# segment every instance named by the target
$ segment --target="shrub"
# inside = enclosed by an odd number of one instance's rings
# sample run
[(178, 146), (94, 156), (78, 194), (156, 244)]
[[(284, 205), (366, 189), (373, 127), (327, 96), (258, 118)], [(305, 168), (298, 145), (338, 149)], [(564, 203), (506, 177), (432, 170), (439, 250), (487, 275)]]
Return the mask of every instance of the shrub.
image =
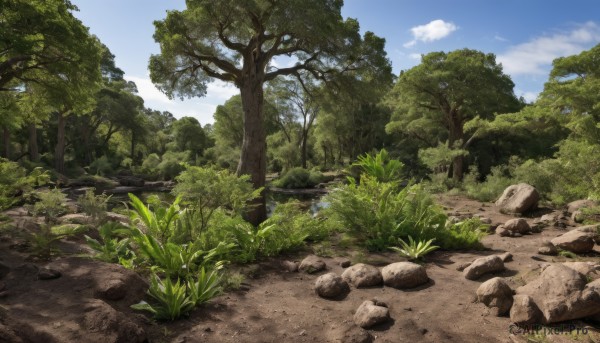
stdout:
[(62, 193), (60, 189), (55, 188), (50, 190), (38, 192), (37, 191), (36, 195), (39, 201), (34, 204), (32, 208), (32, 211), (35, 216), (44, 216), (46, 222), (56, 222), (58, 217), (63, 214), (67, 212), (66, 207), (66, 194)]
[(366, 154), (358, 157), (358, 161), (352, 165), (359, 167), (363, 173), (376, 179), (381, 182), (387, 182), (399, 180), (404, 166), (402, 162), (390, 158), (386, 150), (383, 149), (375, 155)]
[(476, 170), (464, 176), (463, 186), (468, 196), (479, 201), (489, 202), (494, 201), (499, 198), (503, 191), (509, 186), (515, 182), (509, 175), (507, 167), (501, 166), (495, 166), (497, 167), (492, 167), (491, 172), (486, 178), (485, 182), (478, 182), (479, 175)]
[(17, 163), (1, 158), (0, 159), (0, 211), (9, 208), (21, 200), (22, 196), (25, 195), (35, 187), (41, 186), (50, 182), (50, 175), (47, 171), (39, 167), (35, 168), (29, 173)]
[(318, 171), (310, 171), (303, 168), (297, 167), (289, 170), (278, 180), (274, 181), (274, 185), (279, 188), (294, 189), (311, 188), (315, 186), (323, 181), (324, 177), (322, 173)]
[(118, 262), (120, 258), (131, 258), (130, 242), (131, 242), (130, 238), (121, 238), (129, 234), (128, 228), (118, 223), (108, 222), (101, 226), (98, 230), (102, 242), (85, 235), (86, 242), (96, 253), (93, 257), (105, 262)]
[(95, 195), (95, 188), (91, 188), (86, 190), (85, 194), (78, 197), (77, 203), (84, 213), (88, 215), (93, 219), (94, 223), (98, 224), (103, 221), (106, 217), (108, 203), (111, 197), (104, 194), (99, 195)]
[(162, 156), (161, 161), (157, 167), (159, 175), (166, 180), (171, 180), (181, 173), (185, 168), (184, 164), (188, 159), (189, 152), (186, 151), (182, 152), (178, 152), (168, 151)]
[(435, 239), (431, 239), (427, 241), (416, 241), (410, 236), (408, 236), (409, 242), (410, 243), (406, 243), (403, 239), (399, 239), (399, 243), (401, 244), (401, 248), (397, 247), (391, 247), (389, 248), (399, 253), (400, 256), (408, 258), (412, 260), (421, 260), (424, 256), (440, 247), (431, 245)]
[(92, 173), (96, 175), (108, 175), (112, 173), (113, 171), (113, 166), (111, 162), (109, 160), (107, 156), (104, 155), (99, 158), (95, 160), (90, 164), (89, 168)]

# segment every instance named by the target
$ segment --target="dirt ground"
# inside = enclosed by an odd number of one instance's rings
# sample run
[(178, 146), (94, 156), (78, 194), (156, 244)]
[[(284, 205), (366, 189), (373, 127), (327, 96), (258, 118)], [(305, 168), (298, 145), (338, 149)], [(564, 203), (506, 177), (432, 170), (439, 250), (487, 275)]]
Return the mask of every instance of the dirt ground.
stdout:
[[(193, 311), (189, 317), (168, 323), (156, 323), (143, 314), (130, 309), (129, 305), (139, 302), (144, 297), (144, 281), (135, 274), (120, 267), (76, 256), (83, 248), (80, 241), (63, 243), (75, 254), (62, 256), (49, 261), (29, 261), (26, 254), (14, 248), (14, 241), (5, 235), (0, 243), (0, 263), (10, 268), (8, 275), (0, 270), (0, 342), (133, 342), (137, 341), (160, 342), (460, 342), (600, 342), (600, 336), (590, 323), (576, 322), (577, 326), (586, 326), (590, 331), (585, 335), (556, 335), (550, 336), (511, 334), (511, 323), (509, 317), (496, 317), (482, 304), (476, 302), (475, 291), (482, 282), (494, 276), (506, 276), (513, 289), (538, 276), (541, 263), (567, 260), (566, 258), (538, 255), (537, 250), (541, 242), (562, 234), (565, 228), (548, 227), (541, 232), (516, 238), (487, 235), (482, 241), (487, 250), (457, 252), (437, 251), (428, 256), (425, 266), (430, 280), (429, 284), (410, 290), (399, 290), (388, 287), (353, 289), (344, 299), (328, 300), (316, 296), (313, 287), (316, 278), (324, 272), (313, 275), (285, 271), (280, 262), (287, 260), (299, 261), (310, 252), (267, 260), (256, 265), (243, 267), (242, 271), (248, 275), (239, 290), (227, 293)], [(512, 253), (513, 261), (506, 263), (507, 271), (474, 281), (467, 280), (455, 267), (484, 255), (506, 252)], [(497, 225), (513, 217), (499, 213), (493, 204), (474, 201), (457, 196), (445, 196), (438, 199), (452, 214), (465, 215), (481, 214)], [(366, 332), (353, 324), (353, 314), (362, 302), (375, 298), (388, 304), (392, 320)], [(380, 266), (400, 260), (395, 254), (359, 254), (355, 251), (337, 251), (341, 256), (323, 258), (329, 271), (341, 274), (343, 270), (338, 263), (344, 258)], [(117, 278), (125, 285), (118, 296), (106, 296), (107, 285)], [(47, 267), (61, 272), (62, 276), (49, 280), (39, 280), (39, 268)], [(596, 246), (596, 253), (580, 259), (600, 261), (600, 249)], [(526, 220), (531, 224), (535, 218), (552, 210), (542, 210)]]

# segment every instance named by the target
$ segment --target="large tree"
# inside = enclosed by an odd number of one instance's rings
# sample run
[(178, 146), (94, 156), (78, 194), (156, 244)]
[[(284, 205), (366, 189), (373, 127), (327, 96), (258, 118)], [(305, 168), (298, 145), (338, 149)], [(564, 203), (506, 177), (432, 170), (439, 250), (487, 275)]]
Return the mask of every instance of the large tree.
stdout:
[[(240, 160), (238, 166), (238, 174), (249, 174), (256, 189), (264, 186), (266, 169), (266, 137), (264, 125), (263, 107), (264, 101), (263, 84), (280, 76), (294, 76), (301, 80), (307, 73), (317, 79), (325, 80), (339, 72), (353, 70), (369, 63), (374, 55), (386, 55), (383, 51), (362, 48), (362, 42), (357, 21), (352, 19), (344, 20), (341, 15), (342, 0), (188, 0), (184, 11), (170, 11), (164, 20), (155, 22), (156, 30), (154, 37), (161, 47), (161, 54), (151, 56), (150, 67), (152, 81), (169, 96), (205, 96), (207, 82), (216, 79), (234, 83), (240, 90), (244, 114), (244, 135)], [(257, 224), (266, 218), (265, 200), (263, 195), (246, 217), (250, 222)], [(282, 57), (295, 57), (295, 65), (278, 69), (273, 62), (274, 58)]]
[(496, 113), (516, 112), (521, 106), (521, 102), (514, 94), (514, 84), (509, 76), (503, 73), (501, 64), (496, 63), (495, 55), (468, 49), (463, 49), (450, 52), (433, 52), (423, 56), (420, 64), (400, 74), (399, 80), (390, 94), (390, 103), (395, 111), (391, 122), (387, 125), (388, 132), (407, 132), (415, 138), (432, 145), (439, 141), (446, 141), (446, 149), (457, 151), (452, 156), (451, 167), (453, 179), (462, 179), (464, 171), (464, 152), (470, 146), (475, 136), (466, 136), (464, 128), (465, 123), (474, 118), (492, 119)]

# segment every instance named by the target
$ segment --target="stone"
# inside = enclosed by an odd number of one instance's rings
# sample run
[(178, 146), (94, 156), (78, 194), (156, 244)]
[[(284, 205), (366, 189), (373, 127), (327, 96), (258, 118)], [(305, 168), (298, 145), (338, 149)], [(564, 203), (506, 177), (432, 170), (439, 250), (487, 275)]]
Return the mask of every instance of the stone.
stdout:
[(121, 186), (138, 187), (143, 187), (145, 183), (145, 180), (141, 178), (132, 176), (123, 176), (119, 178), (119, 183)]
[(375, 325), (383, 323), (390, 319), (389, 313), (389, 309), (385, 307), (381, 306), (377, 306), (373, 301), (364, 301), (359, 307), (355, 313), (353, 318), (355, 323), (362, 328), (367, 329)]
[(429, 279), (425, 269), (423, 266), (410, 262), (396, 262), (383, 267), (381, 272), (382, 273), (384, 285), (400, 289), (404, 289), (413, 288), (427, 283)]
[(131, 320), (124, 314), (117, 311), (106, 303), (100, 300), (94, 300), (84, 306), (85, 313), (82, 327), (88, 332), (86, 337), (92, 341), (91, 336), (98, 336), (103, 342), (112, 343), (125, 342), (138, 343), (147, 342), (147, 338), (143, 329)]
[(562, 264), (578, 272), (584, 276), (589, 280), (596, 280), (600, 278), (600, 264), (593, 262), (563, 262)]
[(465, 262), (467, 263), (462, 263), (457, 266), (456, 269), (457, 271), (461, 271), (461, 272), (472, 264), (472, 262)]
[(71, 214), (67, 214), (58, 218), (59, 222), (63, 224), (67, 224), (70, 223), (83, 225), (87, 224), (91, 222), (91, 217), (85, 214), (79, 213), (73, 213)]
[(120, 214), (113, 212), (106, 212), (106, 218), (111, 221), (127, 224), (130, 220), (128, 216)]
[(581, 223), (585, 220), (585, 216), (583, 212), (579, 210), (575, 211), (574, 211), (571, 216), (571, 220), (575, 223)]
[(543, 243), (542, 241), (542, 246), (538, 249), (538, 253), (543, 255), (547, 255), (554, 256), (558, 254), (558, 249), (549, 241), (544, 241)]
[(372, 287), (379, 286), (383, 283), (382, 275), (378, 268), (373, 266), (361, 263), (359, 263), (354, 265), (347, 268), (342, 274), (342, 278), (357, 288)]
[(542, 313), (540, 320), (542, 324), (548, 324), (583, 318), (600, 313), (600, 279), (587, 283), (587, 279), (577, 271), (562, 264), (552, 264), (545, 268), (538, 278), (517, 289), (515, 293), (530, 296)]
[(10, 272), (10, 268), (4, 264), (2, 263), (0, 263), (0, 279), (4, 278)]
[(325, 270), (326, 266), (325, 262), (319, 257), (315, 255), (310, 255), (301, 261), (298, 270), (310, 274), (319, 272)]
[(515, 185), (512, 185), (506, 188), (500, 198), (495, 203), (500, 209), (501, 213), (513, 214), (517, 213), (522, 214), (534, 209), (537, 207), (540, 196), (537, 190), (533, 186), (523, 183)]
[(513, 260), (513, 255), (509, 252), (505, 252), (505, 253), (498, 255), (502, 260), (504, 262), (509, 262)]
[(352, 264), (350, 259), (342, 259), (339, 261), (339, 265), (343, 268), (347, 268), (351, 266), (351, 264)]
[(298, 272), (300, 263), (295, 261), (289, 261), (285, 260), (287, 261), (282, 261), (281, 263), (283, 270), (287, 271), (288, 272)]
[(341, 338), (341, 343), (373, 343), (373, 336), (369, 332), (362, 328), (358, 326), (353, 325), (344, 331)]
[(555, 245), (558, 248), (569, 251), (575, 253), (585, 253), (590, 252), (593, 248), (595, 243), (593, 234), (576, 230), (572, 230), (557, 237), (551, 240), (551, 243)]
[(516, 219), (511, 219), (507, 221), (504, 225), (505, 229), (515, 233), (525, 234), (530, 232), (531, 228), (525, 219), (519, 218), (514, 218)]
[(504, 279), (499, 277), (495, 277), (481, 284), (476, 292), (478, 299), (478, 301), (484, 304), (491, 309), (493, 314), (497, 316), (501, 316), (508, 313), (513, 303), (513, 292), (512, 290)]
[(567, 205), (567, 211), (572, 214), (577, 211), (583, 208), (589, 208), (594, 207), (598, 205), (599, 204), (592, 200), (578, 200), (568, 203)]
[(594, 240), (596, 244), (600, 244), (600, 224), (595, 224), (593, 225), (580, 226), (570, 231), (578, 231), (588, 233), (591, 235)]
[(110, 280), (105, 280), (99, 285), (95, 291), (95, 296), (107, 300), (114, 300), (112, 301), (123, 299), (127, 294), (128, 288), (126, 284), (123, 280), (117, 279), (108, 279)]
[(507, 237), (511, 236), (511, 232), (504, 227), (504, 225), (499, 225), (496, 229), (495, 233), (502, 237)]
[(53, 269), (47, 268), (40, 268), (38, 271), (37, 278), (40, 280), (47, 280), (56, 279), (62, 276), (62, 272)]
[(348, 283), (341, 277), (334, 273), (329, 273), (322, 275), (316, 280), (315, 285), (315, 292), (320, 296), (326, 298), (335, 298), (343, 295), (349, 292), (350, 290)]
[(513, 304), (510, 310), (510, 319), (513, 323), (522, 325), (529, 324), (537, 324), (541, 318), (542, 314), (540, 310), (531, 297), (527, 295), (523, 294), (518, 294), (513, 297)]
[(484, 257), (476, 259), (470, 266), (464, 269), (463, 274), (465, 278), (471, 280), (475, 280), (487, 273), (493, 273), (505, 270), (504, 263), (501, 258), (497, 255), (492, 255), (490, 256)]

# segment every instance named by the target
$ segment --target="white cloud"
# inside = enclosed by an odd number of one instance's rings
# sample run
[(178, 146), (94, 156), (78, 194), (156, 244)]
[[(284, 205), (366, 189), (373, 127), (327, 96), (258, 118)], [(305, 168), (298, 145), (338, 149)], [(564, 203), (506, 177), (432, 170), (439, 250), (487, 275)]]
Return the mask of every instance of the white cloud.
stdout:
[(404, 47), (408, 48), (413, 46), (419, 41), (426, 42), (430, 42), (438, 40), (446, 37), (459, 28), (456, 25), (450, 22), (446, 22), (443, 20), (440, 19), (431, 21), (427, 24), (414, 27), (410, 30), (413, 36), (413, 40), (404, 44)]
[(409, 54), (409, 56), (411, 59), (420, 60), (422, 56), (422, 54), (418, 53), (413, 53)]
[(600, 41), (600, 28), (595, 22), (587, 22), (567, 32), (561, 32), (550, 35), (535, 38), (528, 42), (516, 45), (509, 48), (505, 53), (498, 55), (498, 61), (502, 63), (506, 73), (513, 75), (547, 75), (553, 60), (558, 57), (566, 56), (576, 54), (588, 48), (590, 44), (594, 44)]
[(239, 90), (235, 86), (219, 80), (209, 83), (207, 87), (207, 95), (202, 98), (196, 98), (183, 100), (175, 99), (171, 100), (163, 93), (158, 90), (151, 81), (148, 76), (144, 77), (134, 76), (124, 76), (128, 81), (132, 81), (136, 83), (138, 90), (138, 94), (145, 100), (145, 106), (157, 110), (171, 112), (175, 117), (180, 118), (186, 116), (196, 117), (201, 124), (213, 123), (213, 115), (217, 106), (222, 104), (234, 95), (239, 94)]
[(537, 100), (537, 98), (539, 94), (538, 92), (524, 91), (519, 90), (515, 90), (515, 94), (519, 97), (523, 97), (528, 103), (532, 103)]
[(495, 40), (503, 42), (507, 42), (509, 40), (499, 35), (495, 35), (494, 38)]

